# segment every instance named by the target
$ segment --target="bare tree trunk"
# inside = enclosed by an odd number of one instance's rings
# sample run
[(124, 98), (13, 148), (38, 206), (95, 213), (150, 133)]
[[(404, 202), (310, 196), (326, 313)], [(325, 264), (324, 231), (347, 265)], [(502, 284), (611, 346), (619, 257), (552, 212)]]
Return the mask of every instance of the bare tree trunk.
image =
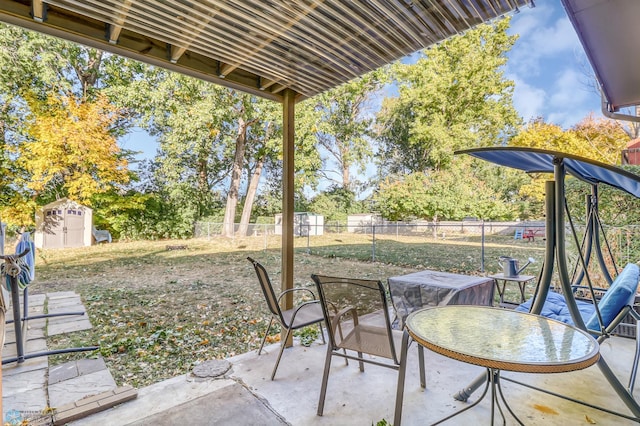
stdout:
[(342, 174), (343, 188), (347, 189), (351, 189), (350, 176), (349, 168), (346, 164), (342, 169)]
[(261, 157), (258, 161), (251, 177), (244, 204), (238, 234), (241, 236), (247, 236), (248, 227), (252, 209), (253, 202), (254, 202), (256, 193), (264, 163), (264, 157)]
[(432, 224), (433, 222), (432, 229), (432, 236), (434, 240), (437, 240), (437, 236), (438, 226), (437, 216), (434, 216), (433, 219)]
[(83, 102), (86, 101), (87, 91), (91, 88), (95, 87), (99, 74), (99, 70), (103, 56), (103, 52), (99, 50), (94, 51), (86, 51), (89, 57), (86, 64), (86, 68), (82, 68), (81, 64), (77, 63), (73, 65), (77, 76), (81, 84), (83, 92)]
[(238, 200), (238, 196), (245, 151), (246, 135), (248, 124), (241, 116), (238, 122), (238, 131), (236, 139), (236, 144), (234, 161), (227, 199), (223, 224), (223, 236), (232, 237), (234, 233), (234, 225), (236, 209)]
[(350, 169), (351, 162), (349, 159), (349, 150), (348, 145), (344, 145), (346, 146), (339, 147), (340, 157), (338, 160), (339, 165), (341, 169), (342, 175), (342, 186), (344, 189), (351, 190)]
[(208, 180), (208, 162), (206, 157), (201, 153), (196, 165), (197, 169), (198, 181), (197, 185), (198, 190), (197, 194), (198, 200), (197, 199), (198, 211), (198, 217), (202, 217), (204, 213), (208, 201), (208, 195), (210, 191)]

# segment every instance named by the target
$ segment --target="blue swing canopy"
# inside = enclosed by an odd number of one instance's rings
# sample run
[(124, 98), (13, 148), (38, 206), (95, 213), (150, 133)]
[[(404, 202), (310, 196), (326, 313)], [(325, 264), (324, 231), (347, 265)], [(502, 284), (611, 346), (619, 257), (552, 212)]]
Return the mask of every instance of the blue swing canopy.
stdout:
[(504, 166), (522, 170), (528, 173), (554, 173), (554, 163), (562, 160), (567, 173), (590, 184), (595, 185), (602, 183), (606, 184), (640, 198), (640, 177), (621, 168), (578, 156), (561, 152), (533, 148), (517, 147), (485, 147), (456, 151), (455, 154), (467, 154), (480, 159)]

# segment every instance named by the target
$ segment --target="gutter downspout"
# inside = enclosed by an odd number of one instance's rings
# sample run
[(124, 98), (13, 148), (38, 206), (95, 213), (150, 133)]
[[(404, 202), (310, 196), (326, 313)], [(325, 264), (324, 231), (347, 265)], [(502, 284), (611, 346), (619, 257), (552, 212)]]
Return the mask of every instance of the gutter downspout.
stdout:
[(601, 91), (601, 110), (604, 116), (616, 120), (628, 121), (633, 122), (640, 122), (640, 116), (625, 114), (620, 113), (612, 111), (611, 105), (606, 99), (603, 93)]

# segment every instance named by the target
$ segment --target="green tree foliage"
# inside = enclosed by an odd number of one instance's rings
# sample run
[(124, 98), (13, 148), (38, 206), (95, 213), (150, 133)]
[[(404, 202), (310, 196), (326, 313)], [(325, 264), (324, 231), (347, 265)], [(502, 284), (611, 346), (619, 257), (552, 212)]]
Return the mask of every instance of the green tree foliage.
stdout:
[(344, 188), (353, 190), (351, 174), (351, 167), (357, 167), (360, 172), (364, 172), (366, 166), (373, 154), (371, 143), (373, 115), (371, 104), (373, 95), (378, 94), (386, 79), (385, 70), (379, 69), (319, 95), (314, 98), (315, 108), (319, 114), (317, 128), (318, 143), (328, 154), (328, 161), (323, 170), (325, 177), (331, 181), (341, 184)]
[[(625, 226), (630, 224), (635, 225), (640, 223), (640, 199), (621, 190), (603, 184), (598, 186), (598, 207), (600, 219), (605, 226)], [(567, 202), (574, 222), (584, 224), (586, 219), (585, 215), (586, 207), (586, 197), (590, 195), (592, 191), (591, 186), (586, 183), (572, 177), (568, 177), (565, 182)], [(625, 170), (640, 176), (640, 166), (630, 166), (626, 165), (621, 167)]]
[[(319, 172), (322, 168), (322, 159), (317, 144), (318, 121), (320, 120), (320, 112), (315, 107), (315, 97), (296, 104), (294, 145), (295, 149), (294, 178), (294, 210), (300, 212), (310, 211), (309, 203), (305, 195), (305, 191), (316, 191), (320, 180)], [(260, 193), (256, 195), (255, 207), (252, 214), (259, 217), (271, 216), (282, 212), (282, 195), (283, 191), (282, 182), (282, 135), (280, 131), (271, 143), (277, 155), (265, 157), (264, 169), (263, 173), (264, 179)], [(282, 109), (277, 109), (280, 117)], [(279, 126), (282, 122), (278, 121)]]
[(326, 221), (338, 221), (345, 222), (349, 214), (361, 213), (363, 210), (362, 202), (357, 201), (355, 193), (338, 185), (330, 188), (326, 191), (319, 194), (312, 199), (309, 205), (309, 211), (323, 215)]
[(158, 139), (159, 147), (153, 171), (155, 187), (164, 194), (172, 204), (181, 204), (185, 216), (190, 216), (191, 221), (211, 214), (211, 207), (215, 204), (218, 193), (214, 189), (230, 174), (233, 151), (232, 111), (230, 106), (235, 100), (229, 90), (190, 77), (155, 68), (147, 78), (131, 86), (130, 90), (129, 105), (139, 113), (141, 118), (140, 125)]
[[(139, 124), (158, 138), (160, 149), (148, 173), (153, 191), (175, 212), (174, 216), (181, 224), (212, 216), (230, 225), (241, 220), (241, 226), (238, 232), (243, 233), (251, 217), (277, 214), (282, 210), (282, 109), (281, 105), (163, 70), (154, 70), (150, 76), (131, 85), (126, 101), (130, 108), (139, 112)], [(321, 166), (320, 156), (315, 145), (315, 132), (318, 116), (307, 101), (296, 107), (295, 167), (296, 173), (295, 185), (301, 195), (304, 187), (316, 187), (318, 180), (316, 172)], [(237, 212), (237, 203), (244, 201), (241, 217)], [(220, 214), (220, 201), (226, 199), (225, 211)], [(261, 194), (257, 194), (259, 180), (263, 181)], [(233, 232), (230, 226), (227, 235)], [(239, 192), (246, 187), (246, 193)]]
[[(522, 187), (531, 183), (531, 177), (527, 174), (519, 170), (496, 165), (482, 160), (474, 159), (468, 166), (468, 170), (472, 171), (474, 176), (490, 189), (510, 213), (501, 218), (508, 220), (512, 220), (518, 218), (526, 220), (542, 218), (544, 212), (544, 206), (541, 200), (533, 199), (522, 194), (521, 189)], [(495, 216), (481, 216), (488, 219), (499, 219), (501, 215)]]
[(98, 227), (111, 229), (113, 238), (124, 239), (146, 239), (151, 240), (167, 238), (186, 238), (193, 235), (193, 224), (189, 215), (184, 213), (181, 205), (169, 202), (159, 193), (142, 194), (131, 189), (125, 193), (113, 191), (95, 196), (94, 201), (94, 220)]
[[(295, 166), (294, 188), (300, 193), (305, 189), (317, 190), (320, 178), (320, 172), (323, 166), (323, 161), (318, 148), (318, 131), (322, 110), (316, 107), (316, 97), (305, 100), (297, 104), (295, 110)], [(277, 180), (281, 183), (281, 178)], [(281, 162), (281, 154), (279, 159)]]
[(453, 220), (460, 220), (468, 216), (496, 220), (509, 219), (513, 218), (513, 213), (494, 191), (483, 182), (468, 172), (469, 168), (459, 164), (447, 170), (436, 170), (425, 173), (417, 172), (405, 176), (399, 179), (393, 179), (389, 178), (382, 182), (379, 189), (374, 197), (376, 211), (380, 212), (382, 216), (390, 220), (426, 219), (435, 221), (444, 219)]
[[(258, 182), (265, 168), (267, 174), (272, 174), (271, 168), (277, 168), (281, 162), (282, 149), (281, 116), (281, 105), (195, 79), (163, 70), (155, 70), (144, 80), (138, 81), (129, 88), (128, 105), (139, 112), (141, 126), (151, 132), (159, 140), (159, 151), (154, 161), (153, 174), (153, 185), (164, 200), (179, 212), (180, 222), (193, 222), (201, 218), (219, 214), (219, 203), (222, 196), (226, 201), (223, 220), (225, 224), (224, 234), (230, 236), (234, 232), (233, 223), (238, 221), (237, 208), (238, 202), (244, 199), (242, 221), (245, 227), (250, 218)], [(305, 152), (311, 152), (307, 142), (307, 147), (296, 145), (298, 164), (305, 166)], [(240, 194), (241, 188), (247, 188), (248, 193)]]
[(520, 120), (512, 104), (514, 82), (504, 78), (502, 67), (507, 60), (506, 55), (517, 37), (507, 35), (509, 19), (496, 21), (493, 25), (481, 25), (463, 35), (451, 38), (425, 51), (415, 64), (397, 64), (393, 70), (397, 78), (398, 96), (385, 99), (379, 117), (381, 151), (378, 157), (383, 175), (446, 169), (451, 163), (455, 149), (494, 145), (515, 132)]

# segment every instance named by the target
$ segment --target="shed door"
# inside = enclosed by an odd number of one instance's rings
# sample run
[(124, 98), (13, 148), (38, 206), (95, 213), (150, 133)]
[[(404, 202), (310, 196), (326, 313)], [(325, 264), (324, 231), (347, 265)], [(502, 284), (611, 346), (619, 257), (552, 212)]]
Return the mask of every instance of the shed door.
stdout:
[(55, 208), (51, 209), (44, 210), (43, 248), (63, 248), (65, 239), (64, 234), (64, 211), (59, 208)]
[(65, 247), (80, 247), (84, 245), (84, 222), (83, 211), (78, 209), (68, 208), (65, 211), (65, 222), (66, 228), (65, 237)]

